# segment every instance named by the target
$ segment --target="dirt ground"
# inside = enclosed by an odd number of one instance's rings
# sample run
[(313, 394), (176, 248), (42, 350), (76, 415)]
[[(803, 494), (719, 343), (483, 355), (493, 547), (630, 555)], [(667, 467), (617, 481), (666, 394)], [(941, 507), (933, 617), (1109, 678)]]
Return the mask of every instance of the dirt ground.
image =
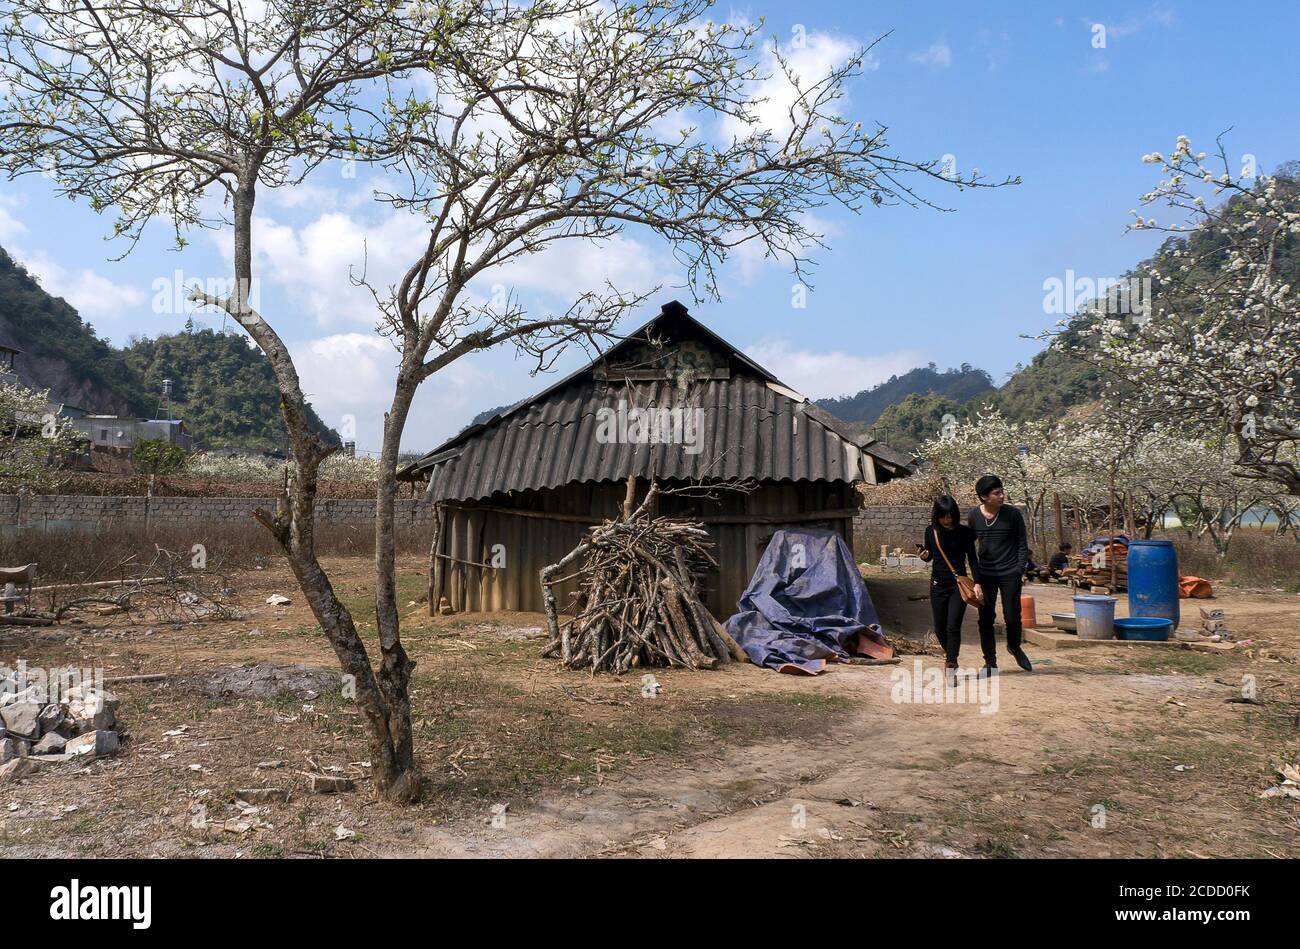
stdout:
[[(343, 692), (334, 659), (286, 571), (276, 566), (237, 577), (244, 617), (237, 621), (157, 626), (105, 617), (52, 629), (0, 629), (0, 665), (100, 667), (107, 676), (166, 673), (168, 681), (109, 686), (121, 699), (122, 752), (86, 765), (59, 764), (0, 788), (0, 856), (220, 856), (224, 857), (495, 856), (1300, 857), (1300, 800), (1259, 797), (1277, 782), (1276, 765), (1300, 760), (1300, 602), (1294, 592), (1220, 589), (1214, 601), (1249, 645), (1226, 653), (1122, 643), (1053, 650), (1029, 646), (1036, 671), (1024, 674), (1007, 659), (992, 692), (965, 678), (956, 693), (934, 688), (941, 659), (906, 655), (899, 666), (837, 666), (817, 678), (788, 677), (747, 665), (711, 672), (654, 670), (657, 693), (637, 676), (592, 678), (539, 658), (542, 618), (533, 614), (426, 616), (423, 567), (412, 559), (400, 571), (407, 649), (418, 663), (413, 691), (418, 747), (427, 782), (423, 803), (405, 809), (380, 802), (372, 791), (360, 717)], [(888, 632), (921, 635), (928, 626), (924, 578), (872, 576), (868, 581)], [(368, 560), (333, 561), (336, 586), (361, 617), (372, 591)], [(306, 790), (306, 772), (350, 777), (355, 789), (327, 796)], [(1069, 606), (1066, 588), (1035, 585), (1039, 616)], [(289, 801), (240, 806), (237, 790), (275, 787), (289, 792)], [(267, 696), (254, 675), (269, 669), (288, 690)], [(970, 617), (962, 663), (980, 664)], [(1247, 675), (1256, 687), (1256, 704), (1238, 702)], [(274, 591), (294, 599), (288, 608), (264, 604)], [(1198, 605), (1183, 601), (1185, 626)]]

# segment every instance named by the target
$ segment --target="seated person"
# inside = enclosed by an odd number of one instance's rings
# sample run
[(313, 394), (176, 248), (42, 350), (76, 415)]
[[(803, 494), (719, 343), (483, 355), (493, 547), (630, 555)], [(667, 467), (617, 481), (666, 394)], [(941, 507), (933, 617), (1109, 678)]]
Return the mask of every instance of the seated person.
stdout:
[(1051, 576), (1056, 577), (1061, 576), (1063, 570), (1067, 568), (1069, 564), (1069, 555), (1073, 548), (1069, 542), (1065, 542), (1060, 545), (1057, 553), (1053, 554), (1049, 561), (1048, 569)]

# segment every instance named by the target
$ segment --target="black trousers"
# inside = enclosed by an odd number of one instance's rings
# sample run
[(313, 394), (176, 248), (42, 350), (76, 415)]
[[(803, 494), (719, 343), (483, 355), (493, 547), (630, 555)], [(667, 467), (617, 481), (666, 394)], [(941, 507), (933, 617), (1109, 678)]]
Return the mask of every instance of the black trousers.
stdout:
[(987, 666), (997, 667), (997, 652), (994, 628), (997, 600), (1002, 599), (1008, 649), (1013, 652), (1021, 649), (1022, 633), (1021, 610), (1020, 599), (1023, 587), (1023, 577), (1019, 575), (996, 577), (984, 575), (980, 585), (984, 594), (984, 605), (979, 608), (979, 628), (982, 652)]
[(933, 626), (935, 634), (944, 650), (947, 665), (956, 666), (961, 643), (961, 632), (966, 606), (955, 583), (951, 582), (947, 583), (932, 581), (930, 595), (933, 614)]

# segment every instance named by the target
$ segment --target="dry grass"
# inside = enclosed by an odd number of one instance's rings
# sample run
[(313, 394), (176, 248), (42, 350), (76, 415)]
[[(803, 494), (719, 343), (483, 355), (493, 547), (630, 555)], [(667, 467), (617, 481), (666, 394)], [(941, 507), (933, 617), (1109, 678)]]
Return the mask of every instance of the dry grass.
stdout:
[[(412, 681), (413, 721), (426, 794), (418, 807), (394, 807), (376, 799), (370, 780), (363, 721), (353, 702), (334, 689), (306, 699), (289, 694), (265, 699), (209, 696), (201, 686), (212, 672), (249, 661), (296, 662), (334, 672), (336, 660), (301, 605), (277, 612), (261, 603), (270, 589), (298, 596), (279, 568), (239, 575), (240, 599), (257, 613), (243, 622), (210, 622), (163, 628), (114, 621), (111, 630), (89, 624), (57, 632), (23, 629), (10, 632), (5, 648), (35, 664), (101, 664), (108, 676), (183, 669), (180, 678), (120, 688), (123, 753), (80, 770), (50, 768), (10, 790), (18, 808), (0, 815), (0, 853), (9, 856), (107, 855), (122, 856), (362, 856), (404, 850), (414, 832), (461, 819), (487, 820), (491, 805), (509, 804), (513, 812), (543, 794), (580, 795), (619, 774), (671, 768), (731, 748), (762, 740), (815, 739), (824, 734), (828, 716), (844, 716), (855, 701), (835, 694), (786, 694), (747, 690), (717, 673), (655, 670), (665, 688), (652, 698), (643, 697), (640, 675), (595, 677), (562, 669), (539, 656), (544, 640), (536, 616), (429, 617), (418, 607), (404, 620), (403, 641), (418, 665)], [(290, 803), (267, 805), (258, 817), (270, 825), (235, 834), (196, 830), (190, 821), (199, 807), (211, 820), (239, 819), (234, 792), (249, 787), (279, 787), (293, 792)], [(328, 565), (370, 649), (375, 647), (370, 564), (359, 558)], [(323, 769), (355, 779), (356, 791), (336, 796), (306, 794), (300, 772)], [(425, 585), (421, 563), (407, 559), (398, 575), (401, 603)], [(344, 841), (333, 838), (339, 824), (358, 834)], [(258, 769), (257, 763), (283, 758), (281, 769)]]
[[(734, 855), (931, 856), (941, 846), (972, 856), (1294, 855), (1297, 802), (1259, 799), (1275, 763), (1300, 757), (1294, 597), (1220, 590), (1220, 601), (1259, 645), (1230, 655), (1117, 647), (1053, 652), (1033, 677), (1006, 675), (1003, 715), (891, 702), (889, 670), (844, 667), (812, 680), (740, 667), (722, 671), (654, 670), (663, 692), (644, 698), (639, 675), (592, 677), (538, 658), (544, 639), (537, 614), (430, 616), (414, 600), (425, 584), (421, 557), (400, 564), (403, 641), (416, 663), (412, 700), (426, 799), (411, 809), (376, 801), (369, 779), (362, 722), (353, 703), (327, 687), (315, 698), (210, 698), (196, 685), (222, 667), (252, 661), (294, 662), (335, 670), (335, 661), (281, 564), (238, 575), (240, 598), (254, 613), (244, 620), (153, 627), (101, 620), (57, 630), (15, 629), (6, 635), (4, 658), (40, 663), (104, 666), (107, 675), (182, 670), (184, 679), (124, 685), (119, 715), (128, 734), (122, 753), (75, 771), (52, 767), (5, 790), (15, 810), (0, 809), (0, 856), (358, 856), (492, 851), (517, 846), (541, 853), (604, 853), (611, 843), (633, 848), (648, 832), (731, 849)], [(191, 826), (195, 808), (216, 820), (239, 817), (234, 791), (259, 785), (290, 789), (290, 802), (265, 806), (254, 829), (214, 836)], [(355, 611), (368, 647), (374, 649), (372, 565), (361, 558), (328, 562), (338, 591)], [(356, 791), (334, 796), (307, 794), (300, 771), (336, 768), (357, 780)], [(792, 799), (809, 804), (808, 840), (787, 846)], [(1260, 705), (1229, 704), (1246, 672), (1258, 678)], [(498, 834), (487, 823), (498, 805), (509, 805), (511, 828)], [(264, 605), (269, 591), (287, 592), (297, 602), (282, 610)], [(1098, 803), (1108, 811), (1105, 830), (1089, 824)], [(265, 759), (285, 759), (281, 769), (257, 769)], [(336, 840), (340, 825), (357, 835)]]
[(1300, 592), (1300, 544), (1295, 537), (1276, 537), (1268, 530), (1249, 528), (1240, 530), (1234, 535), (1225, 558), (1218, 558), (1212, 544), (1207, 540), (1198, 541), (1179, 534), (1167, 534), (1168, 538), (1174, 540), (1178, 553), (1180, 569), (1183, 574), (1230, 581), (1236, 585), (1248, 588), (1277, 586), (1292, 592)]

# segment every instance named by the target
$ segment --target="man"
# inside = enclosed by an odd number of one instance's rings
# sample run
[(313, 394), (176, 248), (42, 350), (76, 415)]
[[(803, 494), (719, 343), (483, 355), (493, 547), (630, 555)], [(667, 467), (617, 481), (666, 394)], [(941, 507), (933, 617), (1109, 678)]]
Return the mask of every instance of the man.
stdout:
[(1049, 561), (1048, 567), (1050, 576), (1055, 577), (1060, 577), (1069, 564), (1069, 556), (1072, 549), (1072, 544), (1067, 541), (1059, 545), (1058, 553), (1053, 554)]
[(967, 524), (975, 532), (983, 603), (979, 610), (979, 630), (985, 666), (980, 675), (992, 676), (997, 674), (997, 654), (994, 628), (997, 600), (1001, 596), (1009, 651), (1020, 667), (1029, 673), (1033, 671), (1032, 664), (1021, 647), (1022, 629), (1020, 600), (1029, 554), (1026, 525), (1020, 510), (1006, 502), (1005, 489), (1000, 478), (990, 474), (980, 478), (974, 487), (980, 502), (967, 516)]

